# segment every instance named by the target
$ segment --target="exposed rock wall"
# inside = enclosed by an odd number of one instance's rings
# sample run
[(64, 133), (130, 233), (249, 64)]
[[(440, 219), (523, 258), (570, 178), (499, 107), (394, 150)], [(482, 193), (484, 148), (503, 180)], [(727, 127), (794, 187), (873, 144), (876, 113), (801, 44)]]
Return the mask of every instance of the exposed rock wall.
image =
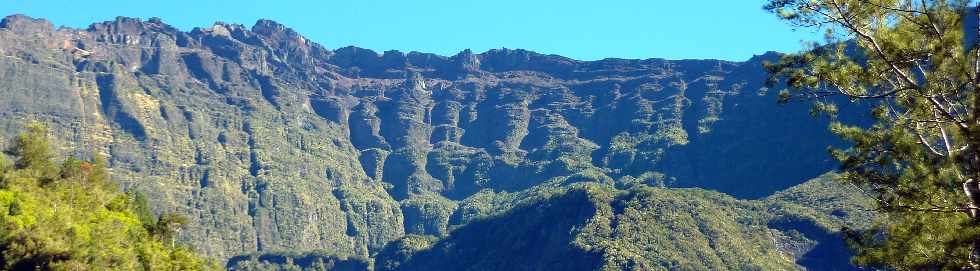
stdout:
[[(16, 15), (0, 21), (0, 133), (7, 138), (27, 121), (48, 122), (63, 151), (87, 156), (94, 152), (109, 156), (114, 176), (124, 187), (149, 194), (159, 211), (175, 211), (188, 215), (193, 222), (180, 238), (218, 259), (258, 250), (325, 249), (346, 255), (369, 256), (406, 233), (445, 234), (450, 217), (461, 211), (456, 203), (482, 190), (516, 191), (547, 182), (613, 182), (628, 176), (651, 182), (712, 188), (741, 197), (760, 197), (818, 175), (833, 166), (822, 150), (834, 141), (819, 121), (812, 121), (802, 105), (777, 106), (773, 94), (763, 87), (762, 60), (776, 57), (772, 53), (742, 62), (710, 60), (623, 60), (582, 61), (521, 50), (498, 49), (476, 55), (468, 50), (451, 57), (424, 53), (376, 52), (351, 46), (331, 51), (272, 21), (262, 20), (250, 29), (240, 25), (220, 23), (184, 33), (154, 18), (147, 21), (122, 17), (83, 29), (55, 28), (47, 21)], [(790, 144), (796, 137), (808, 137), (810, 144)]]

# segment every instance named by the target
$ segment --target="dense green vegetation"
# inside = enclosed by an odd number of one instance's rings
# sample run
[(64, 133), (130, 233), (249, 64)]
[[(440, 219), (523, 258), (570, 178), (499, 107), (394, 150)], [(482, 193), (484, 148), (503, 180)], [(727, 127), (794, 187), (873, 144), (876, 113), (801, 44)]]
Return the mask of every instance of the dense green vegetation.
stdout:
[(887, 215), (888, 220), (861, 234), (851, 234), (849, 239), (857, 250), (856, 263), (873, 267), (913, 270), (942, 269), (980, 269), (980, 93), (980, 49), (976, 40), (979, 29), (964, 27), (966, 21), (977, 21), (979, 15), (969, 0), (910, 1), (902, 0), (770, 0), (766, 7), (781, 18), (800, 27), (816, 27), (827, 31), (827, 44), (802, 53), (788, 56), (770, 67), (774, 79), (784, 78), (789, 88), (781, 93), (781, 100), (816, 100), (815, 111), (841, 116), (837, 104), (827, 102), (827, 97), (839, 96), (851, 101), (864, 101), (879, 105), (870, 111), (875, 121), (874, 125), (857, 126), (841, 123), (832, 124), (830, 129), (850, 143), (848, 148), (833, 149), (832, 154), (842, 165), (843, 179), (866, 191), (874, 200), (876, 208)]
[(139, 194), (120, 192), (118, 186), (110, 180), (104, 160), (97, 156), (92, 162), (69, 157), (59, 165), (52, 159), (45, 128), (39, 125), (31, 125), (29, 130), (14, 139), (7, 152), (13, 162), (0, 155), (0, 270), (207, 270), (215, 268), (207, 260), (195, 254), (191, 249), (175, 244), (174, 239), (185, 219), (179, 215), (167, 214), (156, 217), (149, 210), (146, 199)]
[(674, 270), (790, 270), (804, 268), (816, 270), (849, 270), (849, 256), (838, 230), (843, 227), (858, 228), (872, 220), (871, 205), (857, 190), (836, 182), (837, 175), (829, 174), (762, 200), (739, 200), (720, 193), (698, 189), (673, 189), (637, 184), (625, 189), (597, 183), (580, 183), (548, 189), (533, 189), (516, 194), (484, 194), (478, 205), (494, 209), (490, 214), (480, 215), (441, 238), (429, 236), (410, 235), (391, 243), (376, 256), (375, 270)]
[(358, 257), (353, 257), (337, 256), (332, 253), (324, 251), (319, 251), (303, 253), (291, 252), (267, 252), (236, 256), (231, 258), (226, 265), (226, 270), (233, 271), (324, 271), (328, 270), (339, 271), (357, 271), (372, 270), (369, 259)]

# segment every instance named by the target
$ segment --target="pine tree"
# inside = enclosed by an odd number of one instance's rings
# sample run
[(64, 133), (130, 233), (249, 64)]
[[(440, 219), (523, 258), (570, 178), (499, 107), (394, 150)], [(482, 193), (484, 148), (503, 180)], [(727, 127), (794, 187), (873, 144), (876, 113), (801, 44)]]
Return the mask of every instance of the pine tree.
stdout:
[(765, 8), (798, 27), (826, 30), (826, 43), (801, 53), (785, 56), (780, 63), (769, 65), (773, 81), (783, 80), (789, 88), (780, 94), (780, 101), (813, 100), (817, 110), (836, 114), (836, 107), (831, 96), (843, 96), (846, 100), (873, 103), (877, 106), (870, 112), (876, 122), (868, 128), (834, 123), (830, 129), (851, 143), (851, 148), (831, 150), (831, 154), (841, 162), (842, 180), (854, 184), (876, 200), (877, 206), (887, 219), (865, 233), (848, 231), (849, 240), (858, 252), (853, 262), (863, 265), (900, 269), (980, 269), (980, 219), (978, 213), (980, 200), (980, 110), (980, 54), (974, 41), (964, 41), (964, 16), (974, 16), (967, 1), (859, 0), (769, 0)]

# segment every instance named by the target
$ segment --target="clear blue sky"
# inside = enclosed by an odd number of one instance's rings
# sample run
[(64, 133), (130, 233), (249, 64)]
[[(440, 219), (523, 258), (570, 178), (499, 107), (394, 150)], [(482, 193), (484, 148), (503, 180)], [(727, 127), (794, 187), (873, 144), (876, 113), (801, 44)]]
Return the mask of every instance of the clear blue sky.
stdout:
[(607, 58), (666, 58), (670, 59), (709, 58), (740, 60), (769, 51), (791, 52), (801, 48), (800, 41), (816, 39), (820, 35), (806, 30), (793, 31), (790, 27), (762, 9), (763, 0), (713, 0), (703, 1), (649, 0), (562, 0), (501, 0), (483, 1), (461, 0), (407, 0), (289, 1), (171, 0), (155, 1), (1, 0), (0, 14), (7, 15), (19, 13), (51, 20), (56, 26), (85, 27), (94, 22), (111, 20), (117, 16), (145, 18), (156, 17), (183, 30), (209, 26), (216, 21), (242, 24), (250, 27), (260, 18), (272, 19), (293, 28), (305, 36), (331, 49), (352, 45), (372, 49), (379, 52), (386, 50), (417, 51), (450, 55), (467, 48), (480, 52), (493, 48), (518, 48), (588, 60)]

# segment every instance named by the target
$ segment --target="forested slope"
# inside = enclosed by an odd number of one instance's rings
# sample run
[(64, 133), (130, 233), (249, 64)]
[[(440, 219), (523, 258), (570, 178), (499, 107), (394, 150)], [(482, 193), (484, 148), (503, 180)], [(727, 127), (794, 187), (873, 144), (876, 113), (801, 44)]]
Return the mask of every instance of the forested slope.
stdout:
[(97, 156), (93, 162), (77, 158), (55, 159), (49, 149), (47, 133), (43, 125), (31, 124), (28, 129), (10, 142), (5, 153), (11, 156), (0, 154), (0, 269), (5, 270), (218, 270), (217, 264), (198, 255), (193, 249), (173, 243), (185, 220), (180, 214), (166, 213), (158, 216), (151, 213), (145, 197), (137, 193), (122, 193), (116, 184), (111, 181), (104, 160)]

